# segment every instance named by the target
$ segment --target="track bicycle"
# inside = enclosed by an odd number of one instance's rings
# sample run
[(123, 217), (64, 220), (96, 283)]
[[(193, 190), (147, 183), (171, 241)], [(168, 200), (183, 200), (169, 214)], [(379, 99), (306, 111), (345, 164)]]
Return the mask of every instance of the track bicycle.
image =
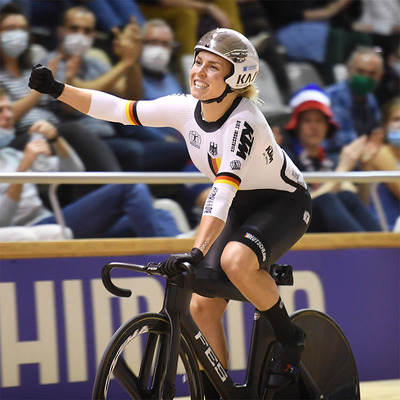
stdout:
[[(173, 277), (167, 277), (163, 305), (160, 313), (142, 313), (123, 323), (110, 340), (98, 367), (92, 394), (92, 400), (131, 398), (136, 400), (153, 399), (169, 400), (175, 398), (178, 362), (182, 363), (185, 373), (183, 377), (191, 400), (200, 400), (204, 398), (198, 362), (200, 362), (222, 399), (360, 399), (358, 373), (352, 351), (344, 334), (334, 320), (324, 313), (310, 309), (299, 310), (291, 315), (291, 320), (297, 324), (306, 332), (307, 338), (296, 381), (289, 384), (277, 392), (267, 387), (268, 372), (275, 340), (272, 325), (255, 309), (245, 382), (235, 383), (224, 368), (190, 315), (189, 304), (193, 292), (209, 297), (218, 297), (248, 302), (233, 284), (225, 280), (210, 280), (198, 276), (194, 267), (187, 263), (182, 263), (185, 271)], [(115, 267), (153, 275), (162, 275), (159, 264), (150, 263), (145, 265), (111, 262), (102, 268), (102, 278), (104, 286), (116, 296), (128, 297), (132, 294), (130, 290), (118, 287), (112, 282), (111, 272)], [(290, 265), (273, 264), (268, 271), (278, 285), (293, 285), (293, 271)]]

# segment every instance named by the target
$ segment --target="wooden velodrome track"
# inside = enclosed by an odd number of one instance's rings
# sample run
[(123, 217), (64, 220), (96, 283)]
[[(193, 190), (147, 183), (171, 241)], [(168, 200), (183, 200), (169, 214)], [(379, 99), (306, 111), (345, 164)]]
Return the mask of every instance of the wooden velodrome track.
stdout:
[[(65, 257), (106, 256), (111, 255), (116, 256), (123, 255), (162, 254), (186, 251), (191, 248), (194, 239), (148, 238), (144, 239), (140, 238), (127, 239), (106, 239), (100, 240), (96, 239), (59, 241), (53, 242), (12, 242), (0, 243), (0, 259), (48, 258)], [(400, 248), (400, 234), (388, 233), (361, 233), (357, 234), (341, 233), (339, 234), (307, 234), (294, 246), (292, 250), (317, 250), (378, 247), (387, 248)], [(400, 380), (386, 380), (388, 381), (360, 382), (361, 400), (400, 400)]]

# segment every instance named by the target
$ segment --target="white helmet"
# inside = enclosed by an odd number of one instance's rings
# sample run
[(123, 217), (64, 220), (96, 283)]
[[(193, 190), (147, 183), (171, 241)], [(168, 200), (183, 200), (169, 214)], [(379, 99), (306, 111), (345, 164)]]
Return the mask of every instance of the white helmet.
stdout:
[(230, 29), (222, 28), (218, 28), (203, 35), (197, 43), (195, 47), (195, 57), (202, 49), (218, 55), (229, 61), (233, 66), (233, 72), (225, 78), (225, 82), (233, 89), (240, 89), (246, 87), (255, 82), (259, 69), (259, 58), (257, 52), (252, 44), (245, 36), (238, 32)]

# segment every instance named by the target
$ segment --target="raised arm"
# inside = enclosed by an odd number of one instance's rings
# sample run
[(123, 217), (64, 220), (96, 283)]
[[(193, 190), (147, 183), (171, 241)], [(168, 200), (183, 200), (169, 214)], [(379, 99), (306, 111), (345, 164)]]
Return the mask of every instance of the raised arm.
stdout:
[(86, 89), (78, 88), (55, 80), (50, 69), (40, 64), (33, 67), (29, 82), (29, 87), (41, 93), (45, 93), (65, 103), (79, 111), (95, 118), (114, 122), (129, 123), (125, 116), (125, 105), (128, 101), (103, 92)]
[(63, 91), (57, 99), (71, 106), (77, 110), (83, 113), (88, 114), (90, 108), (92, 95), (90, 90), (78, 88), (70, 85), (65, 85)]
[(60, 100), (81, 112), (87, 114), (89, 110), (91, 101), (91, 92), (84, 89), (81, 89), (67, 85), (54, 79), (53, 75), (50, 69), (40, 64), (38, 64), (33, 67), (29, 81), (29, 87), (41, 93), (48, 94), (55, 98)]

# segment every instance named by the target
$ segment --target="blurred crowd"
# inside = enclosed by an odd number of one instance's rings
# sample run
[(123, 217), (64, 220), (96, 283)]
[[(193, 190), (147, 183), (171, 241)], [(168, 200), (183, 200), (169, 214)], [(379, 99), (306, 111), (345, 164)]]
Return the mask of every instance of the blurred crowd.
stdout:
[[(260, 70), (256, 85), (264, 102), (260, 107), (271, 126), (277, 141), (303, 171), (385, 171), (400, 170), (400, 0), (392, 0), (52, 0), (0, 0), (0, 171), (152, 171), (195, 172), (182, 137), (174, 129), (124, 126), (91, 118), (71, 109), (49, 96), (30, 90), (27, 83), (32, 66), (39, 62), (50, 67), (58, 80), (80, 87), (104, 91), (126, 98), (138, 100), (189, 92), (188, 71), (193, 61), (193, 48), (202, 34), (217, 27), (231, 28), (245, 34), (257, 49), (260, 59)], [(210, 184), (156, 185), (63, 185), (57, 190), (65, 225), (52, 212), (47, 186), (30, 184), (6, 184), (0, 182), (0, 241), (41, 240), (112, 237), (191, 236), (196, 229)], [(392, 182), (356, 185), (350, 182), (311, 184), (313, 217), (309, 232), (339, 232), (400, 231), (400, 182)]]

